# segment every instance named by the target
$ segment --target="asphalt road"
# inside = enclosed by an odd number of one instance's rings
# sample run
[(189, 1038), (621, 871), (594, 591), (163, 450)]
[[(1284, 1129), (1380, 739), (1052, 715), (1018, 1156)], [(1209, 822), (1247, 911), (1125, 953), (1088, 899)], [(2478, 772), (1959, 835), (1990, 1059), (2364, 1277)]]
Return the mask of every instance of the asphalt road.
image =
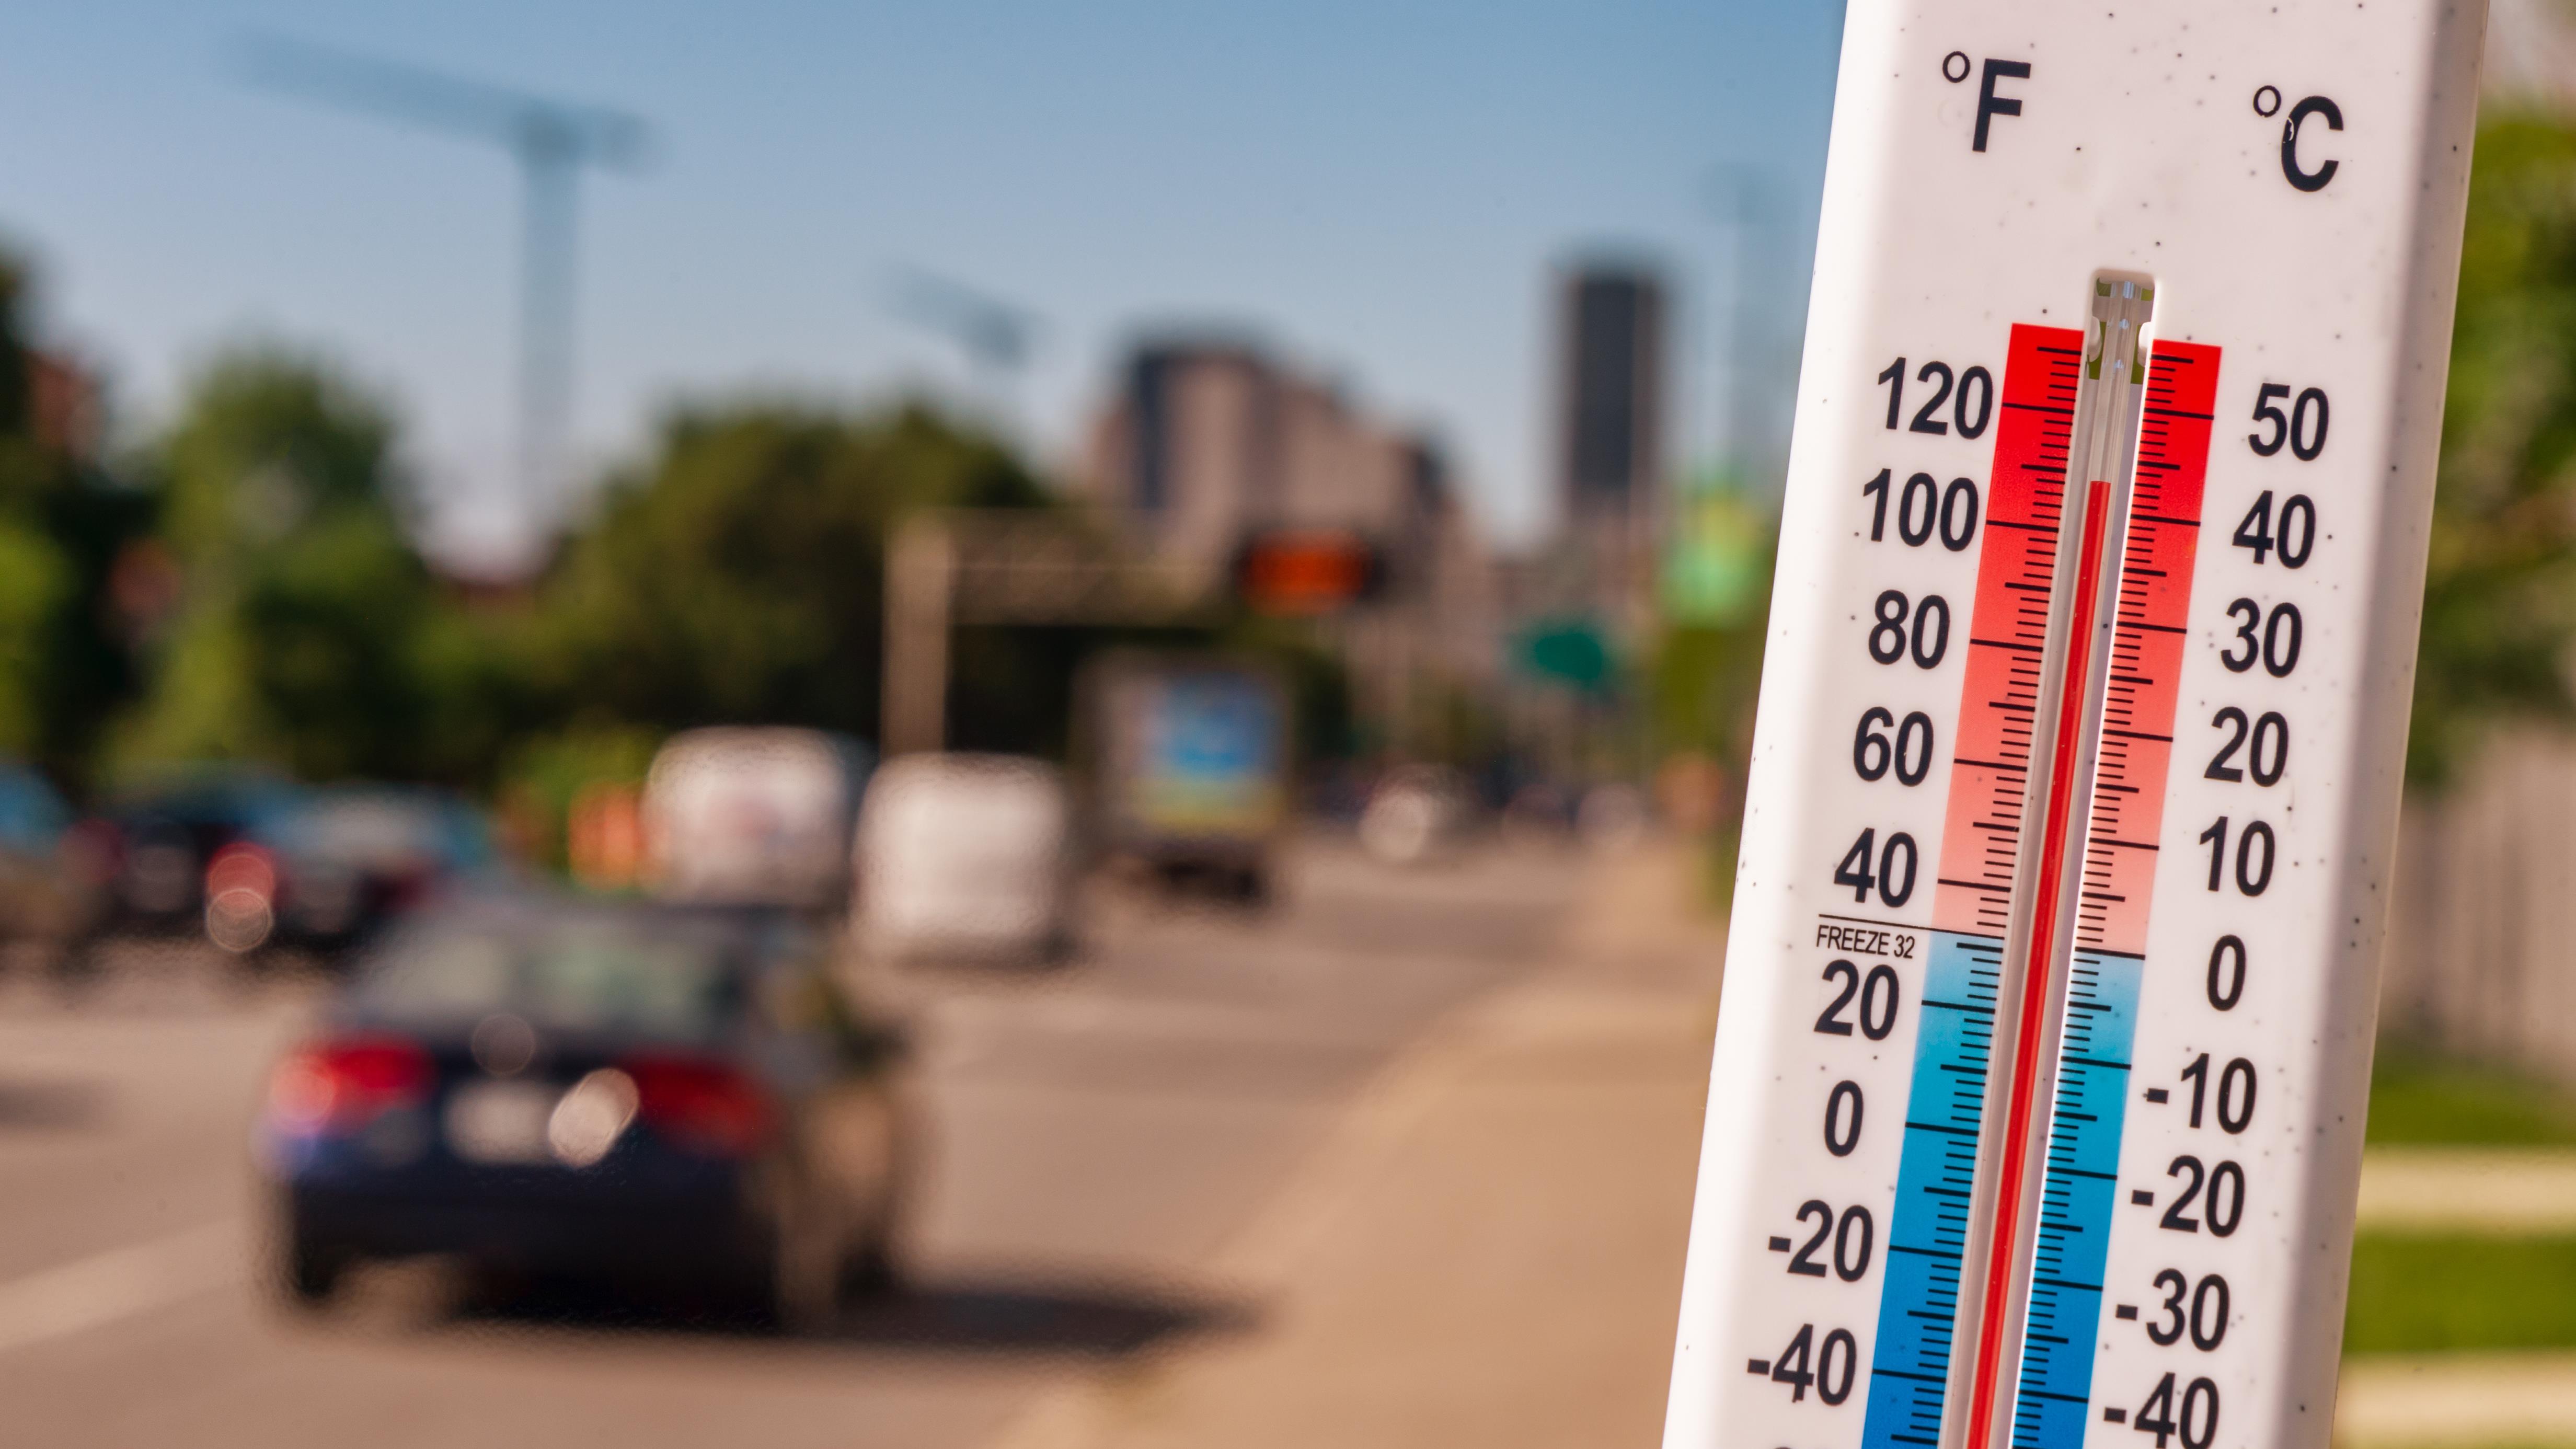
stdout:
[(1370, 1074), (1444, 1011), (1538, 963), (1570, 894), (1571, 863), (1539, 853), (1491, 852), (1434, 872), (1389, 873), (1326, 843), (1299, 852), (1283, 906), (1261, 919), (1110, 903), (1096, 913), (1086, 958), (1052, 974), (915, 972), (934, 1147), (905, 1293), (815, 1337), (791, 1339), (713, 1328), (611, 1301), (467, 1302), (431, 1267), (368, 1274), (326, 1317), (298, 1319), (271, 1306), (252, 1274), (256, 1204), (245, 1158), (249, 1115), (266, 1062), (297, 1030), (307, 1003), (291, 988), (247, 993), (219, 982), (201, 957), (127, 952), (97, 997), (69, 1006), (29, 982), (0, 982), (0, 1442), (59, 1446), (556, 1445), (976, 1445), (1064, 1376), (1095, 1371), (1171, 1335), (1258, 1332), (1264, 1306), (1211, 1290), (1197, 1269), (1251, 1219)]

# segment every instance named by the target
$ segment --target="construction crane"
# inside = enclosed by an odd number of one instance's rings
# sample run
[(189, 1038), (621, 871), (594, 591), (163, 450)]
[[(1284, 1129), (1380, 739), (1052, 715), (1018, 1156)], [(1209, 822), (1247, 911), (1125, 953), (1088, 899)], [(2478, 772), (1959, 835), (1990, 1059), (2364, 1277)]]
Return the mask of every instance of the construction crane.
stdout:
[(522, 503), (537, 520), (546, 519), (560, 483), (570, 419), (573, 380), (577, 178), (584, 167), (636, 171), (650, 159), (654, 141), (648, 123), (626, 112), (567, 102), (276, 37), (257, 36), (241, 47), (241, 72), (251, 83), (302, 99), (500, 145), (518, 160), (524, 185), (520, 292), (517, 462)]
[(895, 267), (887, 291), (887, 305), (895, 315), (951, 340), (965, 356), (979, 392), (1007, 407), (1015, 378), (1027, 362), (1040, 322), (1034, 313), (995, 298), (972, 286), (913, 267)]

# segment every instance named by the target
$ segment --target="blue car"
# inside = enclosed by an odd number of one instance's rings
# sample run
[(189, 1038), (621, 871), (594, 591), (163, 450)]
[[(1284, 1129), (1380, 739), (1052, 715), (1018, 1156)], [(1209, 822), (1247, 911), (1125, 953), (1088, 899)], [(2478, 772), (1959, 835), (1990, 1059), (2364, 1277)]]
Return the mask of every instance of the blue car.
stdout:
[(371, 951), (323, 1014), (319, 1029), (274, 1068), (254, 1151), (273, 1192), (276, 1281), (288, 1304), (328, 1301), (352, 1264), (436, 1253), (479, 1266), (705, 1294), (795, 1328), (826, 1322), (848, 1298), (892, 1283), (912, 1136), (900, 1030), (860, 1011), (833, 980), (812, 932), (779, 913), (713, 911), (524, 893), (453, 899), (408, 918)]
[(42, 776), (19, 762), (0, 760), (0, 944), (34, 943), (51, 953), (57, 970), (66, 967), (96, 933), (105, 910), (104, 864), (87, 836), (73, 831), (71, 815), (60, 796)]

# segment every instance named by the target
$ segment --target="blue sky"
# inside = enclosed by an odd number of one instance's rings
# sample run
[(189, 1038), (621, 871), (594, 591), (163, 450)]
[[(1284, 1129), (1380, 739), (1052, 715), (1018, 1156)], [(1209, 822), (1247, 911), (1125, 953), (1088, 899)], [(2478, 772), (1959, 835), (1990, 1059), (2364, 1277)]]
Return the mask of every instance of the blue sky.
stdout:
[(241, 85), (232, 58), (246, 33), (264, 31), (629, 109), (657, 123), (663, 156), (647, 174), (584, 183), (577, 449), (593, 465), (636, 455), (672, 399), (779, 389), (830, 399), (959, 385), (964, 372), (946, 346), (887, 312), (888, 273), (908, 263), (958, 277), (1036, 310), (1047, 328), (1010, 413), (1042, 460), (1064, 463), (1137, 329), (1170, 322), (1249, 325), (1385, 414), (1431, 426), (1447, 440), (1495, 533), (1522, 539), (1542, 522), (1547, 267), (1592, 244), (1644, 250), (1670, 262), (1685, 291), (1683, 440), (1703, 448), (1717, 429), (1712, 346), (1732, 242), (1711, 196), (1725, 167), (1758, 167), (1771, 197), (1774, 309), (1803, 287), (1829, 112), (1837, 9), (1829, 0), (1677, 3), (995, 3), (674, 5), (453, 0), (435, 7), (91, 1), (0, 12), (0, 231), (39, 262), (49, 329), (104, 365), (130, 430), (165, 417), (191, 369), (225, 341), (262, 334), (326, 347), (399, 405), (414, 466), (452, 548), (507, 540), (518, 182), (499, 150), (302, 104)]

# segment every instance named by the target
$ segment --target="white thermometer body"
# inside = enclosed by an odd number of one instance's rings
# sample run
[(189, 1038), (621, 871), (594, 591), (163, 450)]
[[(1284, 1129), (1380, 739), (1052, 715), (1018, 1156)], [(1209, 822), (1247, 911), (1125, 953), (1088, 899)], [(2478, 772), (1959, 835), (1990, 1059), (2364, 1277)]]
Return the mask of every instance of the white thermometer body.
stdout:
[(1849, 13), (1666, 1442), (1762, 1449), (2317, 1446), (2327, 1443), (2484, 14), (2476, 0), (2181, 0), (2102, 7), (2038, 0), (1857, 1)]

